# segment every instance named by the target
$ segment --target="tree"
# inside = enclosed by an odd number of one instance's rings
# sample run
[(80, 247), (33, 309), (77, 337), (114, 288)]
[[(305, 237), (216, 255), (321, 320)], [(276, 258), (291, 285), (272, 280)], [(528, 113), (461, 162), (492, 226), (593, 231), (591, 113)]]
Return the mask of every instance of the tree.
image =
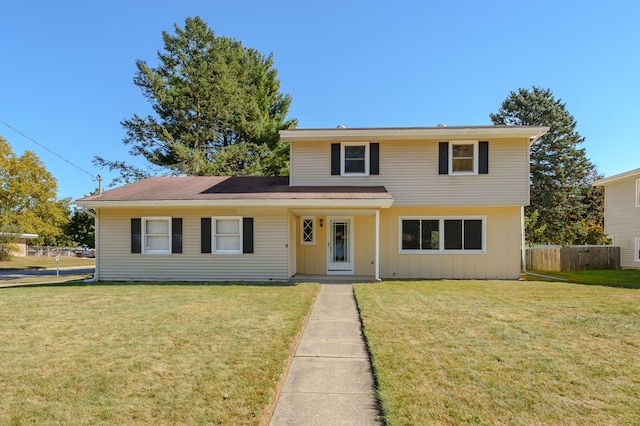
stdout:
[(278, 131), (297, 126), (297, 120), (286, 118), (291, 101), (290, 95), (279, 93), (280, 85), (272, 54), (266, 57), (256, 50), (244, 47), (239, 41), (218, 36), (198, 17), (186, 19), (184, 29), (174, 24), (176, 35), (162, 32), (165, 52), (158, 52), (158, 67), (151, 67), (143, 60), (136, 61), (137, 71), (134, 81), (150, 104), (155, 114), (143, 117), (136, 115), (121, 123), (127, 132), (123, 143), (131, 147), (130, 155), (144, 157), (151, 165), (152, 169), (144, 170), (120, 161), (109, 161), (99, 157), (95, 157), (96, 164), (121, 173), (120, 181), (130, 182), (155, 173), (197, 175), (278, 175), (288, 172), (288, 149), (279, 137)]
[(0, 229), (11, 229), (13, 233), (39, 233), (41, 243), (54, 243), (63, 236), (62, 228), (68, 219), (68, 200), (56, 200), (57, 181), (46, 169), (38, 157), (32, 151), (27, 151), (20, 157), (15, 155), (7, 141), (0, 136)]
[(70, 221), (67, 224), (65, 228), (65, 233), (70, 240), (81, 246), (85, 246), (89, 248), (95, 248), (95, 218), (88, 213), (76, 207), (75, 207), (72, 212)]
[(550, 131), (531, 147), (531, 166), (530, 170), (531, 192), (530, 206), (526, 208), (527, 239), (530, 244), (554, 244), (567, 245), (602, 241), (604, 235), (603, 231), (597, 232), (597, 226), (602, 227), (602, 194), (591, 187), (591, 183), (597, 174), (595, 167), (586, 156), (585, 149), (580, 146), (585, 140), (576, 130), (577, 123), (560, 99), (556, 100), (551, 90), (534, 87), (529, 90), (520, 88), (517, 92), (511, 92), (496, 114), (490, 114), (491, 121), (497, 125), (514, 125), (549, 126)]

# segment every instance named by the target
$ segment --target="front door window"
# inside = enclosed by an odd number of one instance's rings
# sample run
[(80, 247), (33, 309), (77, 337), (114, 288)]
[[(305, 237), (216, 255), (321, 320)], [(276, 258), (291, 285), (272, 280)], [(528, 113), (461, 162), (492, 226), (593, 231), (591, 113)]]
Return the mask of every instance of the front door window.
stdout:
[(345, 273), (353, 273), (353, 263), (352, 259), (353, 253), (351, 227), (351, 218), (345, 219), (330, 219), (329, 260), (329, 272), (334, 271), (339, 271)]

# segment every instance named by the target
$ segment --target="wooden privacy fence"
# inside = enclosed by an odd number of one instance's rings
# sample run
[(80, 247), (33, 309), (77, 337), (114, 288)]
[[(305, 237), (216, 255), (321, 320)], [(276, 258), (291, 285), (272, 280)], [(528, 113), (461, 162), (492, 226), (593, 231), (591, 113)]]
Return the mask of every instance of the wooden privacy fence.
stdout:
[(534, 246), (526, 249), (526, 264), (528, 270), (535, 270), (555, 272), (566, 272), (587, 270), (610, 269), (620, 269), (620, 247), (612, 246), (569, 246), (565, 247), (557, 246)]

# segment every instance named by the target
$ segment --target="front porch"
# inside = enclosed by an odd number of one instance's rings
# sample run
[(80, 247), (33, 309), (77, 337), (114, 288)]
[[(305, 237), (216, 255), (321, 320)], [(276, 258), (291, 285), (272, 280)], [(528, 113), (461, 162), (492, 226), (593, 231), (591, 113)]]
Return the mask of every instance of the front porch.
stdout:
[(380, 209), (296, 209), (290, 211), (290, 282), (374, 282), (379, 280), (380, 233), (379, 229), (380, 217)]

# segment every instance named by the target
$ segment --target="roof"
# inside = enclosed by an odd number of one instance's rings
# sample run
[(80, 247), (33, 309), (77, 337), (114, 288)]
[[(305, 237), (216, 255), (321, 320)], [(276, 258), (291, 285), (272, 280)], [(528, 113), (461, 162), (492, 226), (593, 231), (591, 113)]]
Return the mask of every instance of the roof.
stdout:
[(346, 140), (355, 141), (398, 140), (433, 139), (479, 139), (490, 138), (494, 139), (507, 138), (526, 138), (533, 142), (548, 132), (550, 127), (540, 126), (512, 126), (502, 125), (480, 126), (449, 126), (442, 125), (434, 127), (400, 127), (378, 128), (346, 128), (342, 127), (334, 128), (300, 129), (280, 130), (280, 135), (282, 140), (289, 142), (296, 141), (342, 141)]
[(636, 176), (640, 177), (640, 169), (637, 169), (615, 175), (610, 177), (597, 180), (592, 183), (595, 186), (603, 186), (613, 182), (619, 180)]
[(16, 238), (23, 239), (34, 239), (39, 238), (39, 235), (37, 234), (30, 234), (26, 233), (14, 234), (4, 232), (0, 232), (1, 237), (2, 236), (11, 235)]
[(289, 186), (289, 177), (228, 177), (206, 176), (190, 176), (186, 177), (159, 177), (149, 178), (95, 195), (79, 199), (77, 203), (86, 207), (146, 205), (289, 205), (325, 205), (329, 202), (351, 206), (360, 204), (372, 207), (390, 206), (393, 200), (390, 193), (383, 186)]

